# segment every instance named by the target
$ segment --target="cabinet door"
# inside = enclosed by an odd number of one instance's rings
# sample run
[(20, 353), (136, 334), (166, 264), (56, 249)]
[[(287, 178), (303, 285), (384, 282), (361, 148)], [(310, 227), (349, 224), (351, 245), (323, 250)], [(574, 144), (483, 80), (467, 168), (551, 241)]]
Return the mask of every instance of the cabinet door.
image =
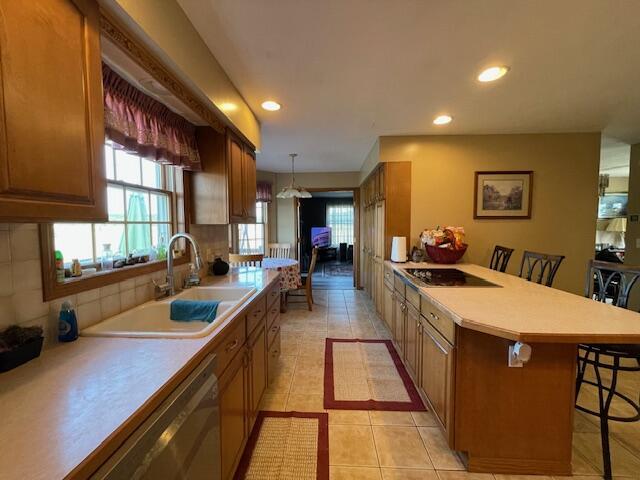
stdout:
[(246, 144), (243, 150), (243, 176), (244, 198), (244, 206), (246, 221), (248, 223), (255, 223), (256, 219), (256, 192), (257, 188), (256, 167), (256, 163), (254, 154)]
[(383, 265), (379, 259), (374, 259), (373, 261), (374, 271), (373, 275), (374, 293), (374, 303), (376, 307), (376, 310), (379, 315), (383, 315), (383, 298), (384, 282)]
[(394, 332), (394, 296), (395, 296), (393, 288), (391, 287), (385, 282), (384, 285), (384, 313), (383, 318), (390, 332)]
[(251, 346), (250, 386), (250, 416), (251, 414), (250, 424), (252, 425), (257, 413), (265, 389), (267, 380), (267, 356), (266, 343), (265, 326), (261, 325)]
[(395, 315), (394, 319), (395, 323), (394, 328), (394, 338), (399, 353), (401, 357), (404, 357), (404, 344), (405, 340), (404, 338), (405, 332), (404, 332), (406, 317), (406, 305), (404, 302), (404, 298), (400, 297), (396, 291), (395, 296)]
[(451, 419), (453, 404), (454, 356), (454, 349), (424, 318), (421, 322), (422, 328), (422, 347), (421, 384), (424, 391), (430, 402), (434, 412), (446, 430), (450, 432)]
[(268, 374), (268, 384), (270, 384), (275, 378), (277, 374), (278, 360), (280, 355), (281, 345), (281, 334), (279, 330), (274, 339), (269, 347), (268, 356), (268, 368), (267, 366)]
[(408, 304), (406, 312), (406, 338), (405, 357), (407, 368), (412, 377), (417, 380), (418, 378), (417, 374), (418, 372), (417, 360), (418, 344), (417, 346), (420, 318), (420, 314), (412, 305)]
[(240, 139), (230, 132), (227, 132), (227, 160), (228, 164), (229, 206), (230, 220), (233, 224), (242, 222), (245, 216), (245, 200), (243, 186), (244, 180), (243, 176), (244, 150), (243, 145)]
[(104, 174), (104, 134), (99, 15), (98, 4), (92, 0), (34, 0), (30, 1), (0, 0), (0, 147), (0, 221), (51, 221), (56, 220), (107, 221), (106, 188)]
[(219, 380), (220, 388), (219, 398), (221, 443), (221, 478), (225, 480), (231, 478), (239, 456), (244, 445), (247, 425), (246, 418), (246, 375), (245, 360), (246, 356), (244, 352), (240, 352)]

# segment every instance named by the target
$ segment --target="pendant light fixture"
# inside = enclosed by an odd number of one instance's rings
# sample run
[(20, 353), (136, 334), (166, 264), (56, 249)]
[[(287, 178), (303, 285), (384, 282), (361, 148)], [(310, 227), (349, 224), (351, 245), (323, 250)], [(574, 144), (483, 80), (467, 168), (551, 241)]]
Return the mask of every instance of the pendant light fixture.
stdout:
[(291, 157), (292, 171), (292, 175), (291, 182), (289, 186), (284, 188), (277, 194), (277, 198), (281, 198), (285, 199), (297, 197), (298, 198), (311, 198), (312, 196), (305, 188), (295, 185), (295, 175), (294, 162), (297, 155), (296, 153), (292, 153), (288, 155)]

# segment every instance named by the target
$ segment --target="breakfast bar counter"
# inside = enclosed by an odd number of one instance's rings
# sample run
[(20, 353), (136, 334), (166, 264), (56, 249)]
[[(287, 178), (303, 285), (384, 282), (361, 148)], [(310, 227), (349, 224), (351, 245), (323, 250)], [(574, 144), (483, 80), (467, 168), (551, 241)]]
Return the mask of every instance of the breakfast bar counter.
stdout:
[[(385, 266), (385, 321), (392, 332), (395, 344), (422, 395), (439, 421), (451, 448), (460, 453), (469, 471), (515, 474), (571, 475), (572, 443), (577, 347), (581, 343), (640, 343), (640, 314), (530, 282), (517, 277), (471, 264), (441, 265), (426, 263), (394, 263), (386, 261)], [(453, 268), (495, 285), (489, 286), (428, 286), (406, 270)], [(510, 348), (520, 341), (531, 348), (531, 358), (522, 364), (510, 363)]]

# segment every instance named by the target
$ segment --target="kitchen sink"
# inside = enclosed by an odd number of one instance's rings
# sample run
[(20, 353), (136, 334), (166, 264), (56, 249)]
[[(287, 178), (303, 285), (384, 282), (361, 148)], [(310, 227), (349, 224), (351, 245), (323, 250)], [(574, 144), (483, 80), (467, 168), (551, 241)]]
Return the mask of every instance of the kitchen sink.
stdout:
[[(80, 332), (81, 336), (89, 336), (155, 338), (196, 338), (206, 336), (256, 292), (256, 288), (248, 287), (194, 287), (183, 291), (176, 295), (159, 301), (151, 301), (107, 319)], [(215, 320), (210, 323), (203, 321), (174, 321), (170, 319), (170, 305), (172, 301), (177, 299), (186, 300), (215, 300), (220, 301)]]

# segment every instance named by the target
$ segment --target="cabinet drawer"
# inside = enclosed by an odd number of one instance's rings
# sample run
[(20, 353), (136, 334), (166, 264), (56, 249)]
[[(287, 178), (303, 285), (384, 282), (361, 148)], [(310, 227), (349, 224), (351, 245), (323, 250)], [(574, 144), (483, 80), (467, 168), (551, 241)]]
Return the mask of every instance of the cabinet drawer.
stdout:
[(418, 310), (420, 309), (420, 296), (417, 290), (408, 284), (405, 289), (406, 302), (412, 305)]
[(390, 266), (386, 265), (384, 267), (384, 281), (392, 287), (393, 287), (394, 277), (394, 272), (393, 270)]
[(268, 329), (276, 320), (279, 320), (280, 314), (280, 306), (279, 302), (276, 302), (270, 306), (267, 312), (267, 325)]
[(431, 303), (431, 301), (424, 296), (421, 296), (421, 306), (420, 310), (422, 315), (451, 345), (455, 345), (455, 322)]
[(236, 320), (237, 324), (233, 326), (231, 332), (225, 336), (222, 342), (214, 351), (217, 360), (216, 369), (216, 375), (220, 376), (220, 375), (227, 367), (238, 351), (240, 351), (245, 343), (246, 335), (245, 323), (244, 318)]
[(267, 302), (268, 308), (271, 308), (276, 301), (280, 299), (280, 291), (279, 282), (278, 282), (268, 291), (267, 296)]
[(394, 274), (394, 287), (397, 293), (403, 298), (405, 297), (405, 283), (401, 276), (398, 274)]
[(262, 297), (254, 301), (250, 307), (247, 313), (247, 334), (250, 335), (264, 317), (266, 312), (266, 296), (262, 296)]
[(274, 340), (279, 334), (280, 330), (280, 322), (278, 317), (274, 322), (269, 328), (267, 332), (267, 345), (270, 346)]

